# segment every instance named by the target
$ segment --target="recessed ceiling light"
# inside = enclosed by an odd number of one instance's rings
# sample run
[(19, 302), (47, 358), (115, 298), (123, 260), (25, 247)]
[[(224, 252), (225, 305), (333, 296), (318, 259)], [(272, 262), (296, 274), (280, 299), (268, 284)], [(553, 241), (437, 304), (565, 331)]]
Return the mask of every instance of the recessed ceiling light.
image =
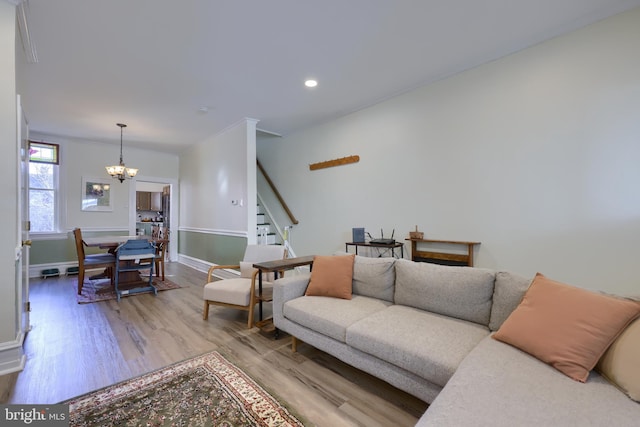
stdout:
[(309, 88), (313, 88), (317, 86), (318, 84), (319, 83), (315, 80), (313, 79), (309, 79), (304, 82), (305, 86)]

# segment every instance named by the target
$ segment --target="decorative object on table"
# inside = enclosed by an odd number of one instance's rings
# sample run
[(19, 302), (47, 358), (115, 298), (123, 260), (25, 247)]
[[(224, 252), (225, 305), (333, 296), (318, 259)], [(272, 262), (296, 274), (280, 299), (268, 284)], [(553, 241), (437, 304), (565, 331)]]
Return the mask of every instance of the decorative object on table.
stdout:
[(345, 157), (317, 163), (310, 164), (309, 167), (310, 171), (326, 168), (355, 163), (359, 162), (360, 158), (358, 155), (353, 155), (351, 156)]
[(352, 242), (357, 243), (361, 243), (365, 242), (365, 229), (363, 228), (352, 228)]
[(410, 234), (410, 239), (423, 239), (424, 237), (424, 233), (420, 231), (418, 231), (418, 227), (416, 224), (415, 229), (415, 231), (412, 231), (408, 234)]
[[(110, 279), (100, 279), (92, 281), (91, 283), (84, 286), (81, 294), (76, 295), (78, 304), (83, 304), (92, 303), (117, 299), (117, 295), (113, 286), (109, 284)], [(180, 285), (168, 279), (162, 280), (159, 278), (153, 278), (153, 285), (158, 292), (163, 291), (182, 288)], [(148, 293), (154, 292), (151, 289)]]
[(104, 178), (90, 177), (82, 177), (81, 211), (113, 211), (113, 205), (112, 203), (110, 181)]
[[(118, 302), (122, 296), (136, 293), (152, 291), (157, 295), (157, 290), (153, 284), (152, 279), (155, 263), (156, 249), (155, 245), (147, 240), (135, 239), (131, 239), (118, 247), (116, 251), (115, 288)], [(140, 273), (140, 270), (149, 270), (148, 282), (145, 278), (144, 281), (148, 284), (137, 287), (125, 288), (119, 288), (120, 276), (122, 272), (135, 272)]]
[(244, 426), (300, 426), (304, 425), (273, 397), (240, 369), (216, 352), (211, 352), (105, 388), (64, 402), (69, 405), (70, 426), (103, 425), (186, 425), (211, 426), (215, 425)]
[(122, 147), (123, 149), (123, 128), (128, 126), (126, 124), (118, 123), (117, 122), (117, 126), (119, 126), (121, 131), (120, 146), (120, 157), (118, 165), (108, 166), (105, 167), (109, 175), (114, 178), (119, 180), (121, 183), (126, 179), (130, 179), (136, 176), (138, 169), (134, 168), (127, 168), (123, 160)]

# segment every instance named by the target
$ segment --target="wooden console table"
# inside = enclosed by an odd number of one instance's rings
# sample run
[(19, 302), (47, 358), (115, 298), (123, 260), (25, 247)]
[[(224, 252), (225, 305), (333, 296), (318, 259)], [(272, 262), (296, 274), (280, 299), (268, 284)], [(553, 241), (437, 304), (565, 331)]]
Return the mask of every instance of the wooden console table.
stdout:
[(303, 256), (305, 257), (288, 258), (273, 261), (253, 263), (253, 267), (259, 270), (258, 277), (258, 294), (256, 298), (259, 302), (259, 321), (255, 323), (260, 329), (266, 332), (271, 332), (275, 330), (277, 339), (278, 332), (273, 325), (272, 318), (263, 319), (263, 311), (262, 302), (271, 302), (273, 297), (272, 290), (263, 292), (262, 280), (262, 273), (274, 273), (274, 280), (278, 279), (278, 273), (301, 266), (309, 265), (311, 270), (315, 256)]
[[(423, 239), (405, 239), (411, 242), (412, 256), (412, 261), (429, 262), (446, 265), (461, 266), (473, 266), (473, 253), (475, 245), (480, 245), (480, 242), (455, 241)], [(451, 245), (466, 246), (466, 254), (454, 253), (450, 252), (419, 250), (417, 244), (434, 245)]]

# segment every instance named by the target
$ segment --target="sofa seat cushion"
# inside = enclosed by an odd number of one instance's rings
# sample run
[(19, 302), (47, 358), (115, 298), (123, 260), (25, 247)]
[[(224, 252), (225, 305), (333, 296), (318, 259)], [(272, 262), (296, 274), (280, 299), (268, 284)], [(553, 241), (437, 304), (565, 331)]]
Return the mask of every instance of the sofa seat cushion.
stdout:
[(284, 303), (283, 313), (284, 317), (291, 321), (318, 332), (344, 343), (346, 338), (346, 329), (354, 323), (376, 312), (383, 310), (392, 303), (358, 295), (354, 295), (350, 300), (319, 296), (303, 296)]
[(596, 372), (592, 373), (586, 383), (577, 382), (559, 372), (552, 367), (513, 347), (488, 337), (480, 342), (459, 366), (458, 370), (418, 422), (417, 426), (457, 427), (466, 425), (500, 427), (525, 426), (637, 426), (640, 419), (640, 405), (629, 398)]
[(349, 327), (347, 331), (347, 343), (353, 347), (407, 370), (440, 386), (444, 386), (467, 354), (485, 337), (489, 334), (488, 328), (469, 322), (405, 306), (395, 305), (372, 314)]

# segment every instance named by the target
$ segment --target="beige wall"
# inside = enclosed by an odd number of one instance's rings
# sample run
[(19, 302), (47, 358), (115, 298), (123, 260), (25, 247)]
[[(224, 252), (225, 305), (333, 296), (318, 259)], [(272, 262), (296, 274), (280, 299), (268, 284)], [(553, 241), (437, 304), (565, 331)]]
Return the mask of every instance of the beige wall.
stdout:
[[(636, 9), (387, 101), (326, 124), (290, 136), (259, 141), (257, 154), (300, 222), (291, 235), (296, 255), (325, 254), (344, 249), (344, 242), (351, 240), (351, 227), (364, 227), (374, 235), (395, 229), (395, 238), (402, 241), (417, 223), (429, 239), (482, 241), (477, 257), (477, 266), (509, 270), (531, 277), (537, 270), (558, 280), (593, 289), (640, 294), (636, 272), (640, 251), (636, 242), (640, 234), (640, 34), (640, 9)], [(356, 154), (362, 159), (356, 164), (309, 172), (308, 164)]]

